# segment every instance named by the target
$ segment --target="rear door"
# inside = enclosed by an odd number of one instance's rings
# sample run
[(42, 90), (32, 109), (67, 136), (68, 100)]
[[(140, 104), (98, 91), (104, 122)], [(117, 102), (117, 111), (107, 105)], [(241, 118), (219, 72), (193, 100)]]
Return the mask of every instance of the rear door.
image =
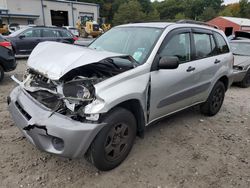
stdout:
[(21, 33), (18, 37), (17, 35), (16, 46), (16, 50), (18, 53), (19, 54), (26, 55), (31, 53), (32, 51), (36, 46), (36, 45), (42, 41), (41, 34), (41, 29), (37, 28), (31, 28)]
[(194, 46), (194, 59), (195, 59), (194, 63), (196, 67), (196, 72), (195, 74), (197, 89), (200, 93), (198, 95), (194, 96), (193, 101), (195, 103), (202, 102), (206, 100), (209, 94), (209, 91), (214, 83), (215, 80), (220, 71), (223, 64), (224, 59), (223, 55), (219, 55), (218, 52), (219, 53), (218, 49), (216, 45), (216, 40), (214, 36), (212, 31), (203, 29), (192, 29), (192, 35)]
[(195, 86), (196, 81), (194, 76), (195, 74), (196, 68), (192, 60), (191, 35), (191, 29), (178, 29), (173, 31), (168, 34), (159, 50), (158, 54), (153, 66), (157, 65), (161, 57), (175, 56), (179, 58), (180, 64), (177, 69), (161, 70), (153, 70), (151, 73), (151, 84), (150, 105), (150, 109), (149, 122), (153, 121), (168, 114), (176, 111), (186, 107), (192, 104), (193, 90)]
[(61, 42), (66, 43), (73, 44), (74, 42), (74, 37), (72, 33), (69, 32), (71, 31), (69, 31), (65, 29), (66, 30), (61, 29), (60, 32), (61, 38)]
[(192, 29), (192, 33), (194, 46), (194, 62), (196, 65), (196, 73), (195, 77), (196, 79), (196, 83), (199, 87), (199, 94), (195, 96), (194, 95), (193, 101), (194, 103), (206, 100), (210, 86), (212, 85), (212, 80), (214, 75), (217, 71), (215, 70), (218, 68), (216, 64), (216, 57), (215, 55), (217, 54), (215, 42), (212, 32), (210, 30), (198, 29)]

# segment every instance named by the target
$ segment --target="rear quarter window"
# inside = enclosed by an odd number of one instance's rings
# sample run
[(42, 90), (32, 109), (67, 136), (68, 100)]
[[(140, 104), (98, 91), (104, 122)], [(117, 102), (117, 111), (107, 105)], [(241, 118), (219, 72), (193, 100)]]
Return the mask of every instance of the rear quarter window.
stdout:
[(72, 35), (69, 31), (65, 30), (60, 30), (61, 36), (63, 37), (72, 38)]
[(214, 33), (215, 38), (216, 38), (218, 50), (218, 53), (221, 54), (228, 53), (230, 51), (228, 46), (224, 38), (221, 34), (217, 33)]

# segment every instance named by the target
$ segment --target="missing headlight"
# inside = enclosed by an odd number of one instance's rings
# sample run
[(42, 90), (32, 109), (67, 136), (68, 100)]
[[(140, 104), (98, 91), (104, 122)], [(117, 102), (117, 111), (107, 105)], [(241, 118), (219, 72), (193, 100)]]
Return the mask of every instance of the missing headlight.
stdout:
[(65, 83), (63, 87), (63, 93), (65, 98), (76, 99), (80, 99), (84, 100), (84, 99), (88, 100), (90, 99), (94, 99), (95, 94), (95, 90), (93, 85), (92, 84), (90, 80), (86, 80), (80, 79), (81, 80), (76, 80)]

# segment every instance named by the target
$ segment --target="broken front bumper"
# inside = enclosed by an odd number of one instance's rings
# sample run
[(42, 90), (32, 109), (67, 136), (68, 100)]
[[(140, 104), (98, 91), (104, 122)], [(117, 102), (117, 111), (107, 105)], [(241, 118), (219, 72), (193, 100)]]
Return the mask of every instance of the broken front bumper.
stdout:
[(60, 155), (65, 157), (72, 158), (76, 158), (84, 156), (91, 143), (100, 130), (103, 128), (104, 124), (81, 123), (72, 119), (57, 113), (52, 113), (52, 111), (39, 103), (34, 99), (24, 90), (20, 87), (16, 87), (12, 92), (8, 100), (9, 106), (9, 110), (17, 127), (19, 128), (29, 141), (40, 149), (47, 152)]

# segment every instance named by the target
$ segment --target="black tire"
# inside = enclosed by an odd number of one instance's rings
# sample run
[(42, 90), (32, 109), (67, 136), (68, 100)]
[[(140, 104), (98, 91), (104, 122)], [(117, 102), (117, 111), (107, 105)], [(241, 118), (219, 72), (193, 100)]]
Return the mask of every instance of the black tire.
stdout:
[(3, 80), (4, 76), (4, 71), (1, 65), (0, 66), (0, 82)]
[(98, 134), (92, 143), (88, 151), (86, 156), (87, 160), (91, 162), (96, 168), (102, 171), (106, 171), (111, 170), (118, 166), (124, 161), (131, 150), (136, 136), (136, 121), (134, 115), (129, 111), (123, 108), (116, 108), (110, 112), (106, 117), (103, 122), (108, 123)]
[(241, 83), (240, 81), (240, 87), (244, 88), (248, 88), (250, 85), (250, 69), (249, 69), (244, 78), (242, 81)]
[(221, 108), (222, 105), (224, 100), (225, 94), (225, 85), (220, 81), (218, 81), (215, 85), (210, 94), (207, 100), (204, 104), (201, 105), (201, 110), (200, 108), (202, 114), (209, 116), (213, 116), (217, 114)]

